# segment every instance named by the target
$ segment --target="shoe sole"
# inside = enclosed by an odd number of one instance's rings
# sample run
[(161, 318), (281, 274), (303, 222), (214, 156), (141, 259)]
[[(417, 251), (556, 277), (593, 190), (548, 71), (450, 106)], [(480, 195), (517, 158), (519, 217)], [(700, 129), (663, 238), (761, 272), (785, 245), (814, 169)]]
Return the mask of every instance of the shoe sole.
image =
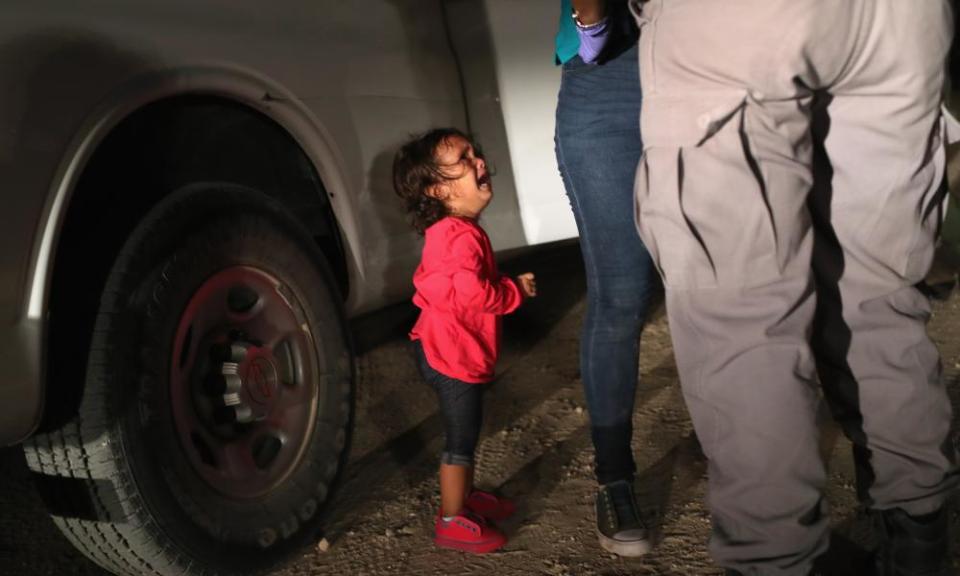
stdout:
[(649, 539), (645, 540), (627, 541), (621, 541), (608, 537), (597, 530), (597, 535), (601, 546), (604, 550), (623, 557), (637, 557), (642, 556), (648, 553), (652, 550), (652, 543)]
[(456, 550), (478, 554), (489, 553), (494, 551), (506, 544), (506, 540), (495, 539), (490, 541), (477, 543), (470, 543), (457, 540), (435, 537), (434, 542), (437, 546)]

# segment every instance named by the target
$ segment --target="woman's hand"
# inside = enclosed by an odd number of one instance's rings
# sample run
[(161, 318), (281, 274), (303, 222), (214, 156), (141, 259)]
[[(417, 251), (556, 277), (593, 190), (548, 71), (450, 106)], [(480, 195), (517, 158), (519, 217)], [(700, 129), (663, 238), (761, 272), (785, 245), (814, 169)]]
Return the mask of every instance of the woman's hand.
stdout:
[(537, 295), (536, 283), (534, 274), (528, 272), (517, 276), (517, 282), (522, 292), (526, 298), (531, 298)]

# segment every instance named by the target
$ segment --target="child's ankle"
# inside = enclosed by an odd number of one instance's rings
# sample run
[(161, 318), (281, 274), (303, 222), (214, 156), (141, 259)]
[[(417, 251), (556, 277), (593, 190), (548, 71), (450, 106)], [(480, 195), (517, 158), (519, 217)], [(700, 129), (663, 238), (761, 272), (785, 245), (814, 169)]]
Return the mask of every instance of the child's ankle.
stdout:
[(454, 517), (461, 513), (462, 510), (458, 510), (452, 513), (447, 510), (441, 508), (440, 512), (440, 516), (444, 521), (448, 521)]

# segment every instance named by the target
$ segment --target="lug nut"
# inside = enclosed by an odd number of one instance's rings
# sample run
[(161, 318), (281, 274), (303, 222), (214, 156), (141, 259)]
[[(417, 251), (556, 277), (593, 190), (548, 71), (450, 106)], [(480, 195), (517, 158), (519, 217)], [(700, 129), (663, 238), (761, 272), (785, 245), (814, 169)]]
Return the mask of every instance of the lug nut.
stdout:
[(223, 402), (225, 406), (237, 406), (242, 403), (241, 399), (238, 393), (228, 393), (223, 395)]
[(254, 421), (253, 413), (249, 406), (241, 404), (233, 407), (235, 414), (235, 418), (237, 422), (242, 423), (249, 423)]

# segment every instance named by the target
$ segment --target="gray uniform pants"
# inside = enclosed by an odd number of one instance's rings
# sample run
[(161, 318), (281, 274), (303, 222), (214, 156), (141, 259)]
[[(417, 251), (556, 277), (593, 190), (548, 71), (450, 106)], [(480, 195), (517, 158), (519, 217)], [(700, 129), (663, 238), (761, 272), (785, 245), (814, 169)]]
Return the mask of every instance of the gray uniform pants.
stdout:
[(945, 57), (952, 37), (952, 17), (947, 0), (632, 0), (641, 31), (640, 67), (644, 98), (641, 122), (645, 151), (636, 176), (636, 218), (640, 235), (657, 263), (667, 288), (667, 308), (685, 400), (709, 462), (709, 501), (714, 527), (710, 550), (719, 564), (749, 574), (804, 574), (829, 541), (823, 491), (826, 473), (818, 451), (818, 381), (833, 413), (855, 445), (860, 496), (872, 509), (899, 507), (914, 515), (940, 508), (953, 484), (957, 458), (950, 437), (951, 409), (942, 380), (938, 352), (926, 334), (929, 303), (914, 287), (930, 267), (944, 200), (944, 122), (940, 109)]

